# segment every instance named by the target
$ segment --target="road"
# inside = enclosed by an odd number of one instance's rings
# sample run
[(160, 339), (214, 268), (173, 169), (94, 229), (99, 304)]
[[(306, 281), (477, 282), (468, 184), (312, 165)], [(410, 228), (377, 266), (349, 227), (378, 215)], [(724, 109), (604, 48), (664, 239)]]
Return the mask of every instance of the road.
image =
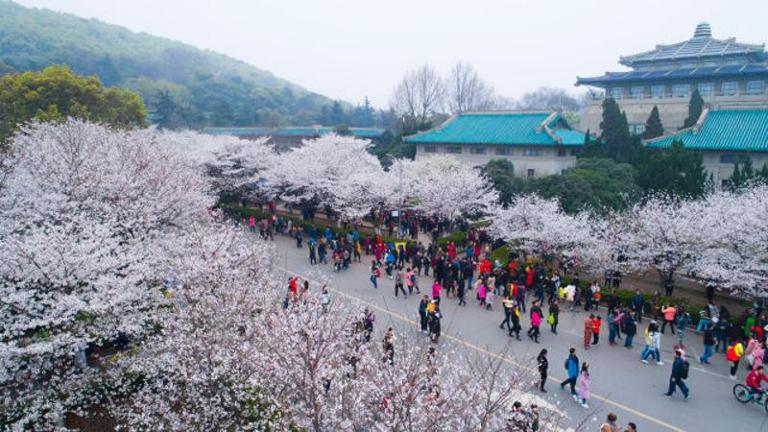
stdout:
[[(607, 325), (603, 326), (599, 345), (587, 351), (582, 349), (584, 312), (561, 312), (557, 336), (550, 333), (547, 324), (543, 325), (539, 345), (529, 341), (524, 334), (521, 342), (512, 341), (498, 326), (504, 316), (499, 303), (491, 312), (476, 306), (471, 292), (467, 297), (468, 307), (458, 307), (455, 299), (443, 299), (440, 306), (444, 316), (442, 328), (445, 339), (490, 355), (504, 351), (505, 361), (529, 368), (541, 348), (547, 348), (550, 367), (550, 378), (547, 384), (548, 393), (541, 396), (567, 414), (566, 426), (574, 426), (586, 418), (585, 431), (596, 431), (608, 412), (615, 412), (622, 427), (629, 421), (637, 423), (639, 431), (768, 431), (768, 416), (762, 407), (753, 404), (740, 405), (730, 392), (735, 382), (728, 378), (729, 367), (722, 354), (715, 354), (710, 365), (700, 365), (697, 359), (702, 350), (701, 336), (689, 331), (685, 339), (692, 366), (688, 382), (692, 397), (685, 402), (679, 391), (670, 399), (662, 395), (667, 389), (673, 355), (672, 348), (678, 339), (668, 333), (662, 336), (662, 360), (666, 363), (660, 366), (651, 361), (646, 365), (639, 361), (644, 338), (636, 336), (634, 349), (628, 350), (621, 345), (609, 346), (607, 340)], [(363, 264), (354, 264), (346, 271), (335, 273), (329, 265), (309, 265), (306, 249), (297, 249), (293, 240), (277, 235), (278, 268), (290, 274), (304, 275), (311, 279), (320, 272), (330, 279), (336, 295), (350, 297), (377, 309), (377, 327), (392, 326), (398, 331), (410, 331), (417, 325), (419, 296), (394, 297), (393, 282), (384, 276), (380, 280), (378, 291), (373, 288), (368, 279), (368, 267), (363, 256)], [(580, 360), (589, 362), (592, 379), (590, 409), (586, 410), (574, 402), (567, 391), (561, 391), (557, 386), (565, 375), (563, 364), (570, 347), (575, 347)], [(422, 276), (418, 282), (424, 293), (432, 281)], [(741, 364), (738, 382), (743, 382), (746, 366)], [(529, 326), (525, 313), (522, 325), (525, 331)]]

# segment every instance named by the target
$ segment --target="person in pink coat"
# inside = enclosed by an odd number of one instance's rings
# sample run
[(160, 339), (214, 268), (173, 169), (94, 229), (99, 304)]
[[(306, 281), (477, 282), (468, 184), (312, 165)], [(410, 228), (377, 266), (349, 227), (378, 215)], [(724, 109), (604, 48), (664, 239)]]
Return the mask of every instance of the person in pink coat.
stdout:
[(583, 408), (589, 408), (587, 402), (590, 396), (590, 390), (591, 380), (588, 368), (589, 368), (589, 364), (587, 362), (583, 362), (579, 376), (577, 382), (578, 389), (577, 394), (577, 402), (580, 402)]
[(432, 297), (436, 302), (439, 306), (441, 293), (442, 288), (439, 282), (440, 281), (435, 280), (432, 286)]
[(752, 351), (752, 369), (755, 370), (760, 366), (763, 366), (764, 360), (765, 350), (766, 350), (764, 342), (760, 341)]
[(487, 288), (484, 283), (480, 281), (477, 292), (477, 297), (479, 301), (479, 304), (481, 307), (486, 305), (487, 289)]

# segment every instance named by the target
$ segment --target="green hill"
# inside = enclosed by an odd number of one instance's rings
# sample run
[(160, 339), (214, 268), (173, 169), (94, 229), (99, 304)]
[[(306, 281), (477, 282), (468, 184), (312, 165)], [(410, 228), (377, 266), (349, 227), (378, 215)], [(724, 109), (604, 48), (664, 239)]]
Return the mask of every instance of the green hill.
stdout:
[(124, 28), (99, 21), (43, 9), (27, 8), (7, 0), (0, 0), (0, 73), (40, 70), (51, 64), (65, 64), (80, 75), (97, 75), (106, 84), (127, 87), (138, 91), (144, 98), (152, 119), (152, 112), (163, 111), (155, 117), (168, 119), (170, 108), (176, 123), (196, 126), (218, 126), (289, 123), (294, 124), (309, 124), (320, 120), (322, 107), (332, 102), (328, 99), (243, 62), (214, 52), (199, 49), (190, 45), (142, 33), (136, 33)]

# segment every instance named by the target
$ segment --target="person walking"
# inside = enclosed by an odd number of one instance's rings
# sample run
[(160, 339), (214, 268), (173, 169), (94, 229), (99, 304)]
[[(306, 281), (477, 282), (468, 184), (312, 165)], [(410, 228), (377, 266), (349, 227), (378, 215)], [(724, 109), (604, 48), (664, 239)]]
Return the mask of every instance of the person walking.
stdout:
[(428, 329), (428, 320), (427, 307), (429, 303), (429, 299), (427, 295), (424, 295), (420, 301), (419, 307), (418, 311), (420, 319), (420, 331), (423, 333), (427, 333)]
[(618, 311), (614, 310), (608, 312), (608, 317), (609, 339), (609, 345), (616, 345), (616, 339), (618, 335), (619, 331), (619, 325), (617, 319), (619, 315)]
[(403, 274), (401, 268), (397, 266), (394, 276), (394, 285), (395, 297), (398, 297), (398, 292), (402, 292), (403, 295), (406, 299), (408, 295), (404, 288), (403, 282), (404, 282), (403, 278)]
[(520, 320), (520, 316), (521, 316), (519, 307), (513, 299), (513, 306), (512, 311), (510, 317), (512, 324), (512, 328), (508, 334), (511, 338), (514, 332), (516, 340), (521, 341), (520, 335), (521, 327)]
[(457, 289), (458, 306), (466, 306), (465, 294), (466, 296), (465, 286), (463, 282), (462, 282), (458, 284)]
[(531, 327), (527, 333), (529, 338), (533, 340), (538, 344), (539, 342), (538, 338), (540, 334), (540, 327), (542, 319), (542, 313), (541, 309), (538, 305), (538, 302), (533, 302), (530, 312)]
[(592, 345), (596, 345), (599, 343), (599, 339), (602, 322), (602, 320), (600, 316), (596, 316), (592, 321), (593, 331), (592, 336), (593, 334), (593, 340)]
[(557, 334), (557, 327), (559, 323), (559, 311), (558, 300), (555, 298), (550, 301), (549, 308), (549, 314), (547, 318), (547, 321), (551, 328), (551, 332), (554, 334)]
[(592, 320), (594, 319), (594, 315), (591, 315), (585, 319), (584, 324), (584, 347), (587, 351), (589, 349), (592, 338), (592, 334), (593, 328)]
[(636, 292), (632, 299), (632, 308), (635, 314), (635, 318), (638, 324), (642, 322), (642, 315), (645, 302), (644, 298), (641, 294), (639, 290), (636, 290)]
[(548, 366), (547, 353), (547, 349), (542, 349), (539, 354), (537, 358), (538, 370), (540, 374), (540, 378), (539, 391), (546, 393), (545, 384), (547, 378)]
[(406, 268), (406, 271), (404, 276), (405, 280), (405, 283), (408, 290), (409, 295), (413, 294), (415, 277), (415, 273), (410, 269), (412, 268)]
[(429, 329), (431, 342), (435, 343), (439, 343), (439, 338), (441, 334), (441, 320), (442, 316), (439, 309), (439, 304), (436, 300), (432, 300), (432, 301), (428, 307), (429, 323)]
[(668, 391), (663, 395), (670, 397), (673, 395), (677, 387), (679, 387), (684, 396), (685, 401), (689, 399), (689, 390), (684, 381), (688, 376), (688, 366), (686, 361), (682, 357), (682, 350), (675, 350), (675, 358), (673, 362)]
[(498, 328), (503, 329), (506, 324), (507, 330), (510, 331), (511, 329), (510, 322), (510, 318), (513, 308), (513, 304), (511, 298), (507, 295), (502, 301), (503, 310), (504, 314), (504, 319), (500, 324)]
[(714, 334), (714, 326), (712, 322), (704, 328), (703, 341), (704, 351), (699, 358), (699, 362), (703, 364), (710, 364), (709, 360), (712, 356), (714, 352), (714, 348), (716, 342)]
[(389, 327), (384, 337), (382, 342), (383, 346), (383, 350), (385, 354), (385, 362), (390, 365), (394, 365), (394, 347), (395, 337), (394, 332), (392, 327)]
[(691, 321), (689, 312), (679, 311), (676, 319), (678, 342), (678, 348), (684, 348), (684, 341), (686, 330), (689, 325)]
[(381, 275), (381, 272), (379, 266), (378, 266), (376, 261), (372, 261), (371, 265), (371, 269), (370, 280), (375, 290), (376, 289), (378, 288), (378, 279)]
[(726, 351), (726, 360), (731, 363), (730, 373), (730, 377), (732, 380), (736, 380), (737, 376), (736, 376), (741, 358), (743, 356), (744, 350), (743, 343), (739, 337), (734, 344), (729, 347)]
[(647, 359), (649, 356), (653, 356), (658, 364), (662, 365), (660, 357), (660, 334), (656, 322), (652, 320), (645, 332), (646, 337), (645, 341), (646, 345), (641, 354), (641, 361), (646, 364), (648, 363)]
[(565, 388), (565, 385), (570, 385), (571, 394), (575, 399), (576, 395), (576, 384), (579, 374), (579, 360), (576, 354), (576, 349), (571, 347), (569, 350), (569, 355), (564, 364), (566, 370), (569, 377), (560, 384), (561, 390)]
[(668, 306), (661, 307), (661, 311), (663, 315), (663, 321), (661, 329), (661, 333), (664, 334), (665, 329), (668, 324), (671, 328), (671, 332), (674, 336), (675, 332), (675, 322), (677, 310), (673, 304)]
[(581, 367), (581, 371), (578, 378), (578, 400), (583, 408), (588, 409), (589, 407), (587, 403), (590, 397), (590, 393), (591, 379), (589, 371), (589, 366), (588, 362), (583, 362)]
[(438, 280), (436, 279), (433, 284), (432, 287), (432, 295), (433, 301), (435, 301), (439, 306), (442, 288)]
[(637, 331), (637, 325), (634, 317), (630, 314), (626, 313), (622, 319), (623, 331), (625, 335), (625, 340), (624, 344), (625, 348), (631, 349), (633, 344), (633, 339)]

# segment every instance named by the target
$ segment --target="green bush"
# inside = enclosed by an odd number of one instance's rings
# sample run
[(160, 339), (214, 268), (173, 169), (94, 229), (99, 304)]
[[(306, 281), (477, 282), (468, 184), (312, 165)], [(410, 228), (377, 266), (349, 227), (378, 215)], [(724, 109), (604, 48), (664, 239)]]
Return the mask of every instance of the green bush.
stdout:
[(456, 247), (462, 247), (466, 246), (467, 242), (467, 233), (463, 231), (458, 231), (446, 236), (442, 237), (437, 240), (438, 246), (444, 249), (452, 240)]
[(505, 245), (495, 249), (491, 251), (491, 261), (497, 261), (502, 264), (505, 268), (509, 262), (509, 255), (511, 251), (509, 245)]

